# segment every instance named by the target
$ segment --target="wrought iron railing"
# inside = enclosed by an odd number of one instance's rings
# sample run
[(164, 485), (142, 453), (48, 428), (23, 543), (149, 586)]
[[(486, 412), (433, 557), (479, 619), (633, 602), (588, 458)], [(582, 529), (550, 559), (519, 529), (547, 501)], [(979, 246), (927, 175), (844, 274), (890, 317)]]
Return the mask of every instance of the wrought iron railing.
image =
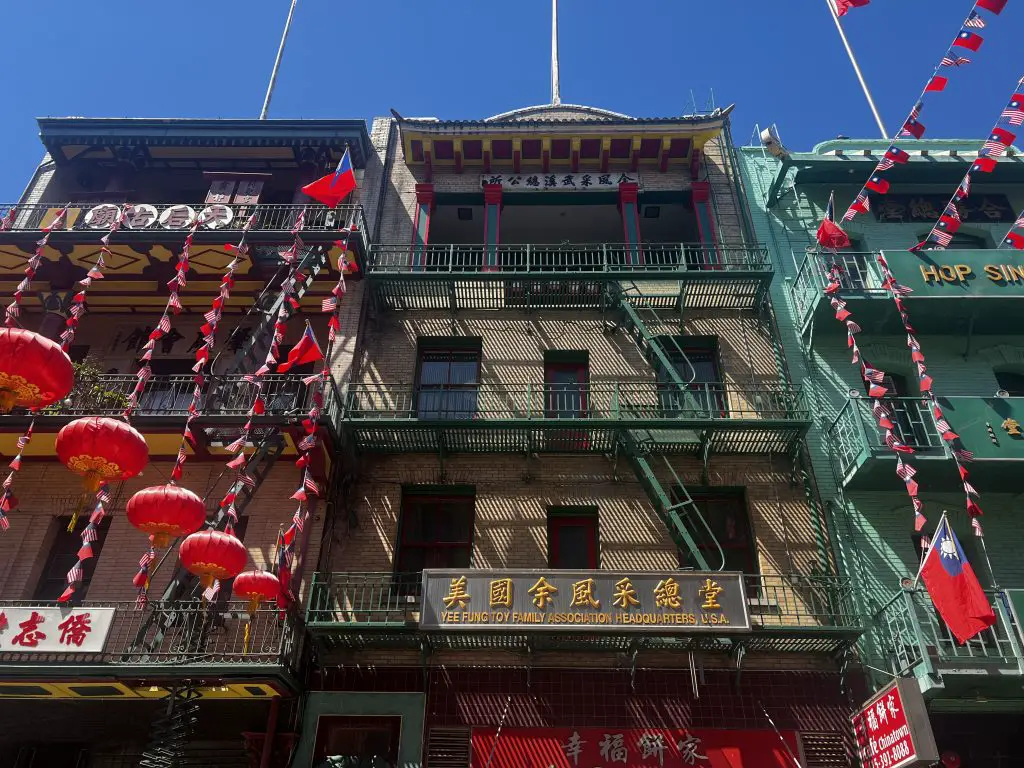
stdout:
[(996, 623), (962, 645), (955, 639), (939, 616), (924, 588), (918, 587), (900, 591), (872, 615), (867, 631), (868, 649), (875, 655), (874, 664), (896, 676), (905, 675), (923, 663), (930, 673), (989, 664), (1017, 665), (1024, 670), (1024, 658), (1019, 630), (1012, 621), (1006, 594), (1001, 591), (986, 591), (996, 616)]
[(805, 321), (825, 296), (824, 289), (830, 283), (828, 264), (836, 261), (841, 267), (840, 278), (841, 295), (845, 297), (870, 293), (883, 293), (881, 273), (876, 260), (877, 252), (842, 252), (835, 255), (808, 251), (800, 259), (797, 266), (797, 274), (789, 287), (798, 317)]
[[(886, 431), (878, 426), (877, 418), (872, 414), (872, 399), (865, 398), (849, 398), (827, 431), (840, 476), (844, 477), (862, 459), (876, 452), (890, 450), (885, 441)], [(936, 427), (934, 417), (927, 401), (921, 398), (899, 397), (886, 397), (882, 401), (892, 412), (893, 435), (916, 452), (941, 452), (945, 450), (945, 445)]]
[[(135, 375), (117, 374), (102, 374), (78, 381), (69, 398), (42, 411), (43, 416), (118, 415), (123, 411), (137, 382)], [(136, 410), (138, 416), (186, 416), (192, 399), (195, 385), (193, 376), (169, 375), (154, 375), (148, 381)], [(255, 386), (241, 374), (209, 376), (199, 408), (212, 416), (245, 416), (253, 403)], [(262, 389), (266, 416), (284, 416), (297, 415), (309, 410), (311, 403), (309, 391), (298, 374), (270, 374), (263, 377)], [(335, 393), (333, 381), (328, 381), (324, 412), (328, 416), (334, 414), (339, 402)]]
[[(306, 620), (311, 627), (362, 628), (413, 627), (419, 619), (421, 588), (421, 573), (326, 573), (318, 572), (313, 576)], [(784, 633), (788, 629), (843, 630), (858, 632), (861, 625), (855, 606), (850, 581), (842, 577), (787, 575), (749, 575), (745, 576), (749, 608), (754, 628)]]
[(410, 420), (494, 422), (514, 420), (536, 420), (539, 426), (590, 419), (644, 422), (664, 422), (666, 427), (683, 420), (733, 422), (743, 420), (797, 422), (809, 421), (811, 416), (803, 390), (797, 387), (763, 385), (756, 387), (739, 386), (731, 383), (700, 383), (681, 389), (672, 384), (651, 382), (605, 382), (582, 385), (487, 383), (442, 387), (419, 386), (407, 384), (349, 384), (342, 393), (344, 418), (352, 420)]
[[(240, 230), (251, 215), (256, 215), (252, 231), (287, 231), (293, 228), (300, 213), (305, 212), (303, 229), (307, 231), (334, 231), (353, 226), (365, 232), (362, 207), (358, 205), (342, 205), (332, 209), (319, 204), (276, 204), (260, 203), (255, 205), (216, 205), (231, 210), (230, 221), (224, 214), (207, 224), (201, 225), (201, 229)], [(0, 231), (37, 231), (53, 222), (65, 202), (29, 204), (0, 204)], [(77, 231), (96, 231), (98, 236), (106, 232), (110, 225), (109, 216), (96, 218), (92, 226), (86, 223), (86, 214), (96, 206), (114, 204), (123, 210), (131, 205), (115, 200), (108, 201), (96, 200), (82, 203), (74, 203), (69, 207), (65, 224), (61, 229)], [(187, 219), (178, 217), (166, 226), (148, 215), (140, 216), (134, 228), (130, 217), (117, 237), (130, 236), (133, 231), (187, 230), (189, 224)], [(160, 216), (169, 209), (187, 206), (198, 216), (210, 205), (204, 202), (186, 203), (137, 201), (139, 205), (145, 204), (152, 205)]]
[(581, 244), (537, 244), (489, 246), (482, 244), (463, 244), (414, 246), (407, 244), (379, 244), (372, 247), (367, 269), (368, 274), (434, 273), (439, 272), (491, 274), (496, 276), (552, 272), (590, 273), (595, 276), (600, 273), (689, 272), (714, 273), (758, 272), (770, 274), (772, 267), (766, 248), (740, 246), (675, 243), (644, 243), (640, 249), (626, 244), (603, 243)]
[[(94, 608), (115, 608), (112, 624), (101, 652), (42, 653), (0, 652), (0, 665), (45, 663), (169, 666), (196, 665), (271, 665), (292, 666), (295, 629), (291, 621), (273, 606), (259, 608), (250, 614), (245, 602), (225, 602), (209, 606), (194, 602), (166, 605), (152, 600), (146, 609), (137, 609), (134, 602), (87, 601), (78, 611)], [(40, 603), (31, 601), (2, 601), (0, 608), (38, 607)], [(167, 622), (149, 620), (154, 611), (167, 618)], [(246, 641), (246, 624), (250, 630)]]

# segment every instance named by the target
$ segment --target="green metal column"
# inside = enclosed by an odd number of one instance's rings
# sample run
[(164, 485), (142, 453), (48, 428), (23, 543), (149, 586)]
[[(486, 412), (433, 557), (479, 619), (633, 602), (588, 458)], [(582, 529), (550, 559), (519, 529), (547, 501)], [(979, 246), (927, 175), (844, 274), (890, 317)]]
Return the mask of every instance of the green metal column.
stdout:
[(425, 253), (429, 240), (430, 219), (434, 204), (434, 189), (432, 184), (417, 184), (415, 188), (416, 196), (416, 204), (411, 253), (411, 266), (413, 271), (424, 271), (426, 264)]
[(641, 264), (643, 260), (642, 244), (641, 240), (638, 210), (638, 183), (619, 183), (619, 200), (618, 205), (622, 219), (624, 231), (624, 240), (627, 252), (627, 264)]
[(498, 250), (500, 243), (500, 222), (502, 203), (502, 186), (498, 184), (484, 184), (484, 237), (485, 247), (483, 265), (483, 272), (498, 271), (499, 267), (499, 259)]

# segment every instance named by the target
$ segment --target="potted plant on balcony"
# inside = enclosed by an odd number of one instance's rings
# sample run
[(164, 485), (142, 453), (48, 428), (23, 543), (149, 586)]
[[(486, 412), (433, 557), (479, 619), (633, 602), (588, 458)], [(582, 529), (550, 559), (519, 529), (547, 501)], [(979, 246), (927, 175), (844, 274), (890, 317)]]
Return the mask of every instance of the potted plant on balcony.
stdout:
[(83, 361), (73, 363), (74, 373), (74, 385), (68, 396), (62, 401), (42, 410), (43, 415), (56, 415), (81, 412), (100, 413), (108, 411), (119, 412), (127, 406), (128, 400), (127, 392), (134, 384), (134, 377), (127, 378), (129, 389), (119, 388), (118, 383), (121, 377), (113, 381), (109, 378), (99, 361), (91, 357), (86, 357)]

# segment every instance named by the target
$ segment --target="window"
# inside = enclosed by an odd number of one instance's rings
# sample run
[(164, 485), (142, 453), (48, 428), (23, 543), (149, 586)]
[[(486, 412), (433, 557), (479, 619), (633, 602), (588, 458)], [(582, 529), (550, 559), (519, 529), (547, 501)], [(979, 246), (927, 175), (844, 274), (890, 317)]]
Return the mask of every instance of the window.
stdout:
[(598, 569), (598, 511), (596, 507), (553, 507), (548, 510), (547, 522), (548, 536), (548, 567), (559, 569), (592, 570)]
[(1000, 390), (1004, 390), (1010, 397), (1024, 397), (1024, 375), (1017, 373), (1005, 371), (994, 373)]
[(480, 340), (451, 339), (447, 340), (421, 340), (420, 345), (416, 391), (417, 417), (425, 419), (465, 419), (476, 416), (480, 361)]
[(193, 395), (195, 374), (191, 371), (195, 361), (191, 359), (165, 359), (153, 360), (150, 365), (154, 375), (147, 384), (139, 403), (139, 412), (185, 412), (191, 402)]
[(426, 493), (423, 489), (403, 490), (402, 505), (397, 549), (395, 559), (395, 571), (399, 574), (417, 574), (424, 568), (469, 568), (471, 559), (474, 517), (474, 497), (472, 489), (463, 487), (444, 487)]
[(848, 290), (863, 290), (877, 288), (881, 285), (875, 264), (874, 255), (862, 252), (862, 246), (856, 245), (851, 241), (852, 251), (845, 251), (836, 254), (829, 259), (840, 266), (839, 282), (841, 287)]
[[(884, 400), (893, 412), (893, 431), (898, 439), (915, 449), (939, 447), (939, 438), (934, 429), (929, 407), (923, 399), (917, 399), (910, 395), (906, 377), (896, 373), (887, 373), (882, 382), (887, 391)], [(865, 391), (870, 391), (868, 382), (864, 382)]]
[[(696, 509), (707, 523), (706, 527), (695, 521), (689, 528), (699, 550), (710, 568), (715, 569), (721, 565), (723, 570), (740, 571), (747, 573), (757, 573), (758, 569), (755, 545), (743, 491), (728, 491), (692, 495)], [(699, 569), (699, 564), (692, 553), (681, 549), (679, 553), (680, 567)]]
[[(39, 583), (32, 599), (48, 602), (57, 600), (67, 586), (66, 579), (67, 573), (78, 561), (78, 552), (82, 545), (80, 533), (86, 522), (80, 515), (76, 532), (68, 533), (67, 529), (71, 521), (71, 516), (56, 517), (51, 524), (52, 541)], [(76, 600), (81, 601), (86, 595), (112, 519), (107, 515), (97, 527), (98, 538), (92, 543), (94, 557), (86, 560), (81, 567), (83, 571), (81, 584), (76, 590)]]
[(658, 363), (656, 370), (661, 406), (665, 415), (681, 417), (723, 417), (727, 415), (724, 385), (718, 355), (717, 337), (660, 337), (654, 341), (659, 344), (671, 363), (676, 374), (685, 385), (686, 392), (680, 392), (675, 379)]
[(588, 402), (589, 362), (587, 351), (549, 351), (545, 353), (544, 364), (545, 386), (545, 417), (550, 418), (583, 418), (587, 416)]

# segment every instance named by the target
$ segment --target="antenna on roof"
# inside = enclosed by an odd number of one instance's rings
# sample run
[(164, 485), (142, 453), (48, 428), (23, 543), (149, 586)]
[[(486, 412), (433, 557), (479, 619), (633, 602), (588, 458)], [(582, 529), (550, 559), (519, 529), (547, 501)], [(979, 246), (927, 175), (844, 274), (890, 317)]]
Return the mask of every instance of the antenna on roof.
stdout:
[(558, 53), (558, 36), (557, 19), (558, 15), (557, 4), (557, 0), (552, 0), (552, 33), (551, 56), (551, 105), (561, 105), (559, 82)]

